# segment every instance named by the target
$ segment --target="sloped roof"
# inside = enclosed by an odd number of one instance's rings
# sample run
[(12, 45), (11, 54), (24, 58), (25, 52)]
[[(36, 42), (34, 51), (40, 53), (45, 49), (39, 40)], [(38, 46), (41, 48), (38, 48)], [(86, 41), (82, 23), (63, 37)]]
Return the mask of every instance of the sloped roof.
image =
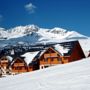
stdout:
[[(65, 56), (70, 56), (74, 47), (75, 47), (76, 43), (78, 43), (78, 41), (67, 41), (69, 42), (64, 42), (51, 46), (52, 50), (53, 49), (59, 53), (60, 55)], [(43, 49), (45, 50), (41, 51), (40, 57), (43, 53), (47, 52), (45, 51), (48, 50), (50, 47), (46, 48), (48, 49)]]
[(7, 59), (11, 62), (13, 59), (11, 56), (6, 56)]
[[(0, 58), (5, 58), (4, 57), (11, 62), (13, 59), (11, 56), (4, 56)], [(0, 60), (1, 60), (2, 59), (0, 59)]]
[(75, 47), (76, 43), (78, 43), (78, 41), (70, 41), (66, 42), (63, 42), (56, 45), (53, 47), (60, 53), (62, 54), (60, 55), (66, 56), (70, 56), (74, 47)]
[(66, 53), (68, 53), (70, 49), (62, 46), (59, 44), (55, 45), (54, 44), (54, 49), (58, 51), (62, 56)]
[(90, 50), (90, 39), (85, 39), (83, 40), (79, 40), (79, 42), (85, 55), (87, 57), (88, 57)]
[(36, 56), (39, 52), (40, 51), (35, 51), (37, 52), (28, 52), (20, 56), (23, 57), (24, 57), (24, 59), (27, 65), (32, 62), (32, 61)]

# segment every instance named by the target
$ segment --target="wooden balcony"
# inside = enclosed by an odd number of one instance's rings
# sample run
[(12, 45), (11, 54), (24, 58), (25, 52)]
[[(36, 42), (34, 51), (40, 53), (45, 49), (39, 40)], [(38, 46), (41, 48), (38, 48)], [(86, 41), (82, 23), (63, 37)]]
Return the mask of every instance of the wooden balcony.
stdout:
[(48, 54), (44, 54), (44, 58), (53, 57), (57, 57), (57, 53), (52, 53)]
[(8, 63), (8, 60), (1, 60), (0, 62), (3, 63)]
[(24, 63), (15, 63), (14, 65), (15, 67), (18, 66), (25, 66)]

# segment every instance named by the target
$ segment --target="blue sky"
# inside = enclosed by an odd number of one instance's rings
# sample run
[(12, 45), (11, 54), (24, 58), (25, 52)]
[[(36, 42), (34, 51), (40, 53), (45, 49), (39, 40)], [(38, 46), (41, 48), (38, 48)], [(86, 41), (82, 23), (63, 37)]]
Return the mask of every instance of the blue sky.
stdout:
[(6, 28), (6, 29), (21, 25), (25, 25), (32, 24), (38, 25), (39, 27), (48, 28), (59, 27), (64, 28), (70, 30), (74, 30), (88, 36), (90, 36), (90, 0), (0, 0), (0, 27)]

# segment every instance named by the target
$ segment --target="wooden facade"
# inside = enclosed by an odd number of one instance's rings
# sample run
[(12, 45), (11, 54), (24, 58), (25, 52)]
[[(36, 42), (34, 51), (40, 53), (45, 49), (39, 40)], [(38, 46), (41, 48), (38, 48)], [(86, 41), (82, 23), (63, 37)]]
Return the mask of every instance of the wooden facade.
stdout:
[(24, 60), (24, 59), (18, 57), (14, 59), (11, 64), (11, 68), (13, 73), (21, 73), (29, 71), (28, 70), (28, 68)]
[(85, 58), (85, 55), (78, 41), (77, 41), (71, 51), (71, 52), (70, 56), (69, 61), (70, 62), (78, 60)]
[(58, 53), (57, 49), (56, 51), (55, 48), (51, 47), (46, 50), (40, 57), (39, 59), (40, 69), (41, 69), (51, 66), (59, 64), (63, 64), (71, 62), (82, 59), (82, 58), (86, 58), (85, 57), (84, 53), (78, 41), (74, 41), (76, 42), (72, 42), (70, 49), (67, 54), (61, 55), (59, 51)]
[[(37, 65), (35, 64), (33, 64), (33, 59), (31, 63), (30, 62), (28, 66), (27, 64), (24, 59), (25, 58), (16, 57), (18, 58), (16, 58), (12, 61), (11, 66), (12, 73), (16, 73), (14, 74), (20, 73), (29, 72), (33, 71), (37, 69)], [(35, 61), (35, 63), (36, 63), (36, 62)]]
[(49, 48), (40, 56), (39, 61), (40, 69), (41, 69), (51, 66), (59, 64), (62, 64), (62, 58), (60, 54), (51, 47)]

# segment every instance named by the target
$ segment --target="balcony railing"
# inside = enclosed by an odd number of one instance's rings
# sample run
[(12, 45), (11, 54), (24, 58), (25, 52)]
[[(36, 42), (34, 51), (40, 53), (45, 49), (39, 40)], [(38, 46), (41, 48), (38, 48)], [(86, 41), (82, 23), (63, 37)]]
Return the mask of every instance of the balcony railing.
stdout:
[(57, 57), (57, 54), (55, 53), (51, 53), (49, 54), (44, 54), (44, 58), (53, 57)]
[(15, 63), (14, 66), (24, 66), (24, 63)]

